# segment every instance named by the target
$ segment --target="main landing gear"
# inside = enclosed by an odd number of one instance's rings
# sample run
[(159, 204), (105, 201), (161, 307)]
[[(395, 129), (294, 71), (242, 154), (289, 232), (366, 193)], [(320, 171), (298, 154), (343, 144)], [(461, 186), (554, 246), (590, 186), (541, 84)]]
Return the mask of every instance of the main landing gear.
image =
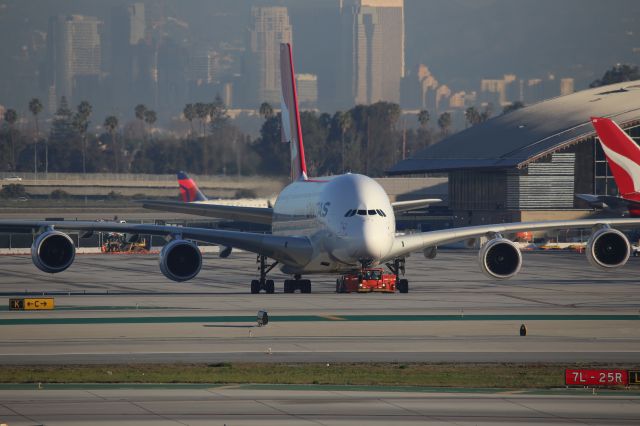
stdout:
[(407, 279), (400, 279), (400, 273), (404, 276), (405, 270), (405, 258), (397, 258), (391, 263), (386, 263), (387, 268), (394, 274), (396, 275), (396, 289), (401, 293), (408, 293), (409, 289), (409, 284)]
[[(268, 258), (263, 255), (258, 255), (256, 262), (259, 263), (259, 270), (260, 278), (256, 280), (251, 280), (251, 294), (258, 294), (262, 289), (268, 294), (273, 294), (275, 291), (274, 281), (266, 279), (267, 274), (279, 263), (276, 261), (271, 264), (267, 263)], [(284, 285), (284, 293), (294, 293), (297, 289), (302, 293), (311, 293), (311, 280), (303, 280), (300, 275), (295, 275), (293, 280), (285, 280)]]
[(302, 280), (300, 275), (294, 275), (294, 280), (284, 280), (284, 293), (293, 293), (297, 290), (300, 290), (301, 293), (311, 293), (311, 281), (306, 279)]
[(260, 276), (259, 280), (251, 280), (251, 293), (256, 294), (263, 290), (268, 294), (273, 294), (275, 290), (274, 280), (267, 280), (266, 277), (267, 273), (271, 271), (278, 263), (277, 261), (271, 264), (267, 264), (267, 257), (262, 255), (258, 255), (256, 261), (259, 265)]

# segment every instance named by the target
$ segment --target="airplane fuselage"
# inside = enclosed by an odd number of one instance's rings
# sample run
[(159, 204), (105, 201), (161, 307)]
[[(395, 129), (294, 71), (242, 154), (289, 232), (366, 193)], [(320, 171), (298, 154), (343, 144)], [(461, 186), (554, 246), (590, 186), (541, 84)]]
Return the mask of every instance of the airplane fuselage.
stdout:
[(366, 176), (357, 174), (346, 174), (336, 176), (296, 181), (285, 187), (276, 200), (273, 212), (272, 235), (305, 237), (309, 238), (313, 247), (313, 257), (307, 265), (284, 265), (283, 272), (293, 274), (349, 271), (365, 266), (377, 265), (390, 251), (395, 235), (395, 221), (394, 212), (386, 192), (376, 181)]

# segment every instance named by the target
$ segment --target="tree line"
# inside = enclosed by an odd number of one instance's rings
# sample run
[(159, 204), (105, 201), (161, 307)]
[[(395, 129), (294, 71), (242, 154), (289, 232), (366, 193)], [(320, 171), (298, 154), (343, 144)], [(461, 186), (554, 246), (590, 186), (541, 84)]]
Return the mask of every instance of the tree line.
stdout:
[[(237, 127), (230, 118), (226, 107), (218, 95), (213, 102), (184, 105), (182, 119), (189, 124), (188, 131), (180, 135), (155, 130), (156, 113), (141, 104), (134, 107), (130, 120), (124, 123), (112, 114), (104, 118), (97, 127), (91, 104), (85, 100), (72, 109), (63, 96), (46, 133), (41, 131), (43, 104), (36, 97), (29, 102), (30, 117), (24, 117), (33, 125), (17, 127), (19, 116), (15, 109), (6, 109), (0, 129), (0, 172), (35, 172), (42, 175), (51, 172), (147, 173), (161, 174), (184, 170), (199, 174), (244, 175), (260, 174), (271, 175), (287, 175), (289, 167), (289, 146), (282, 142), (280, 115), (268, 102), (261, 105), (259, 111), (263, 121), (258, 138), (252, 138)], [(439, 132), (430, 127), (430, 114), (425, 110), (418, 114), (418, 127), (402, 118), (399, 104), (379, 102), (371, 105), (359, 105), (347, 111), (339, 111), (333, 114), (301, 111), (301, 122), (310, 173), (316, 175), (335, 174), (350, 171), (378, 176), (398, 161), (438, 140), (450, 131), (451, 119), (447, 112), (438, 119)]]
[[(217, 175), (247, 175), (258, 174), (287, 176), (289, 169), (289, 147), (281, 141), (281, 117), (270, 104), (264, 103), (258, 108), (263, 121), (258, 138), (254, 138), (243, 132), (233, 123), (220, 96), (209, 103), (191, 103), (184, 106), (182, 119), (189, 124), (188, 131), (177, 134), (155, 128), (157, 113), (140, 103), (132, 109), (131, 119), (124, 123), (112, 115), (100, 120), (93, 115), (91, 103), (82, 101), (73, 110), (63, 96), (46, 135), (41, 130), (42, 101), (34, 97), (28, 104), (30, 126), (21, 131), (16, 124), (20, 118), (14, 108), (5, 110), (0, 128), (0, 172), (64, 172), (141, 173), (162, 174), (185, 170), (198, 174)], [(395, 163), (440, 140), (451, 132), (452, 116), (446, 111), (433, 120), (428, 110), (418, 111), (416, 123), (403, 116), (399, 104), (378, 102), (370, 105), (357, 105), (351, 109), (330, 114), (302, 110), (301, 118), (308, 170), (311, 175), (331, 175), (349, 171), (379, 177)], [(608, 84), (640, 78), (638, 66), (616, 65), (591, 85)], [(470, 107), (465, 110), (465, 119), (469, 127), (485, 122), (493, 115), (491, 104), (482, 108)], [(520, 101), (503, 108), (502, 114), (524, 107)], [(100, 122), (97, 132), (88, 130)]]

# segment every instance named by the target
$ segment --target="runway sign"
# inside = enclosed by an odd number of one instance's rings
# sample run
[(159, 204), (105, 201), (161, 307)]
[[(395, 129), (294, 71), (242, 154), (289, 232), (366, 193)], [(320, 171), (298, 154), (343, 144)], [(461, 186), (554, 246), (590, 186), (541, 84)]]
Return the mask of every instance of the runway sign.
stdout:
[(640, 370), (632, 370), (628, 371), (628, 384), (631, 385), (640, 385)]
[(626, 370), (610, 369), (599, 369), (595, 370), (583, 369), (565, 369), (565, 384), (568, 386), (626, 386), (628, 383), (628, 375)]
[(55, 308), (54, 298), (20, 298), (18, 299), (9, 299), (9, 304), (10, 310), (51, 310)]

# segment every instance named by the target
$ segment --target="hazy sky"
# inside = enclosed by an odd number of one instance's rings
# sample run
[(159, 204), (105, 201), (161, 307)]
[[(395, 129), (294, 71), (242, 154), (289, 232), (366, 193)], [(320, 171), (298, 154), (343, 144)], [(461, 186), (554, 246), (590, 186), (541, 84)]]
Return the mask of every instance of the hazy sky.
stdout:
[[(411, 71), (419, 63), (427, 64), (439, 80), (458, 89), (476, 88), (480, 78), (500, 77), (505, 73), (515, 73), (521, 77), (545, 76), (550, 71), (560, 77), (576, 77), (576, 90), (584, 87), (617, 62), (640, 63), (640, 0), (405, 0), (406, 40), (406, 66)], [(330, 68), (332, 50), (339, 41), (331, 17), (337, 9), (338, 0), (146, 0), (146, 4), (163, 2), (166, 14), (189, 24), (188, 37), (194, 40), (223, 41), (243, 41), (248, 27), (251, 5), (288, 5), (293, 26), (297, 70), (321, 74)], [(12, 58), (18, 55), (22, 45), (28, 45), (35, 31), (45, 31), (49, 15), (77, 13), (107, 18), (112, 5), (133, 3), (125, 0), (0, 0), (0, 55), (3, 65), (0, 69), (0, 84), (11, 84), (6, 78)]]

